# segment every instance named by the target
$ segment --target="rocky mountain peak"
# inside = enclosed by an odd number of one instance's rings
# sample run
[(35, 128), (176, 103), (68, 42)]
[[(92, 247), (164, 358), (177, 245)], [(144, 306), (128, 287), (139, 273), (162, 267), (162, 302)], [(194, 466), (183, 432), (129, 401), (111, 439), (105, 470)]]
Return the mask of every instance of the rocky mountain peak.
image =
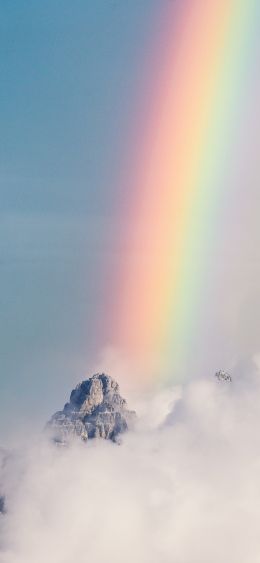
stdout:
[(220, 381), (223, 382), (227, 382), (231, 383), (232, 382), (232, 378), (231, 377), (227, 372), (223, 370), (220, 370), (215, 373), (215, 377)]
[(62, 411), (56, 412), (48, 423), (47, 427), (56, 443), (66, 445), (73, 437), (77, 436), (84, 440), (95, 438), (102, 438), (117, 441), (119, 435), (129, 429), (132, 425), (136, 416), (135, 412), (128, 410), (126, 402), (121, 396), (118, 383), (109, 376), (103, 373), (98, 373), (78, 384), (72, 391), (70, 397), (70, 401), (66, 403)]

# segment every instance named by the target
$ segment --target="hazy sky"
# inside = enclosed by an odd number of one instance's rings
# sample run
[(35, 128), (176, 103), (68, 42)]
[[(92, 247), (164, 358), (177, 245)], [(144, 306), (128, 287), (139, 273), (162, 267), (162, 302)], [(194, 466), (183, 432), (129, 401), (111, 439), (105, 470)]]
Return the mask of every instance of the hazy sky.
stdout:
[(121, 153), (133, 111), (136, 86), (147, 39), (154, 23), (157, 3), (150, 0), (125, 2), (114, 0), (85, 1), (47, 0), (43, 3), (31, 0), (2, 3), (0, 9), (1, 63), (0, 238), (1, 290), (0, 297), (1, 395), (0, 425), (6, 427), (12, 424), (14, 408), (22, 419), (36, 412), (44, 418), (61, 400), (59, 387), (67, 389), (85, 374), (96, 348), (97, 334), (96, 320), (101, 318), (106, 270), (105, 261), (110, 251), (114, 211), (119, 185)]
[[(135, 106), (145, 81), (144, 71), (162, 0), (44, 0), (15, 0), (0, 4), (1, 79), (0, 222), (0, 341), (1, 379), (0, 444), (6, 432), (13, 433), (33, 419), (40, 427), (66, 400), (69, 389), (87, 374), (94, 363), (97, 351), (103, 345), (101, 325), (105, 314), (106, 286), (111, 285), (112, 273), (121, 257), (114, 254), (118, 205), (129, 170), (124, 170), (124, 156), (136, 115)], [(259, 259), (259, 146), (260, 142), (259, 95), (259, 79), (257, 71), (251, 73), (250, 93), (240, 126), (241, 146), (230, 166), (229, 185), (220, 187), (224, 195), (218, 227), (225, 244), (209, 259), (208, 274), (217, 283), (205, 300), (206, 321), (199, 319), (189, 365), (193, 371), (218, 369), (237, 361), (237, 350), (244, 356), (259, 353), (260, 308), (259, 293), (260, 276)], [(260, 53), (259, 40), (254, 52)]]
[[(0, 3), (1, 146), (0, 150), (0, 495), (7, 495), (7, 514), (0, 519), (0, 549), (7, 563), (85, 562), (86, 551), (91, 562), (118, 561), (200, 563), (254, 563), (259, 560), (260, 374), (260, 220), (259, 159), (260, 137), (259, 83), (260, 33), (254, 42), (238, 130), (238, 146), (230, 148), (226, 181), (220, 187), (221, 197), (213, 217), (215, 239), (207, 262), (208, 292), (203, 297), (202, 314), (194, 318), (194, 336), (187, 352), (187, 370), (192, 380), (168, 387), (124, 389), (130, 370), (113, 349), (104, 354), (103, 366), (120, 382), (122, 394), (138, 415), (135, 431), (125, 434), (121, 448), (107, 442), (75, 445), (62, 451), (47, 444), (39, 432), (54, 412), (63, 407), (73, 386), (99, 367), (98, 355), (107, 343), (101, 325), (107, 314), (107, 295), (124, 252), (117, 240), (119, 212), (131, 171), (125, 165), (125, 156), (138, 121), (138, 99), (145, 86), (146, 61), (151, 59), (151, 41), (160, 26), (158, 15), (163, 2), (174, 9), (179, 0), (5, 0)], [(232, 370), (232, 385), (217, 381), (213, 372), (221, 368)], [(9, 447), (21, 446), (6, 458), (1, 446)], [(127, 212), (121, 219), (130, 222)]]

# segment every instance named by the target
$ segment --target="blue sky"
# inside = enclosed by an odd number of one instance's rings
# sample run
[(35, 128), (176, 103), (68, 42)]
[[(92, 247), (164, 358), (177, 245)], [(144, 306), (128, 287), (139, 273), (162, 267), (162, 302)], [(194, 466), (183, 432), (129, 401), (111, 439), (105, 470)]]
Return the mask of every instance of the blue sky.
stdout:
[[(44, 0), (2, 1), (0, 8), (1, 135), (0, 144), (0, 397), (0, 446), (31, 424), (40, 429), (55, 410), (62, 407), (71, 388), (95, 368), (100, 350), (107, 344), (101, 327), (106, 315), (106, 301), (120, 261), (120, 249), (117, 240), (119, 212), (122, 208), (122, 221), (127, 219), (124, 198), (132, 170), (125, 169), (125, 156), (131, 148), (132, 134), (138, 131), (139, 100), (150, 99), (149, 87), (146, 83), (146, 64), (152, 65), (151, 46), (159, 29), (162, 2), (169, 0)], [(225, 248), (210, 257), (209, 272), (218, 290), (205, 308), (205, 319), (200, 319), (196, 330), (195, 349), (186, 352), (191, 374), (212, 373), (216, 369), (235, 365), (241, 358), (260, 357), (259, 342), (260, 320), (259, 204), (260, 86), (259, 74), (253, 68), (240, 126), (242, 146), (234, 154), (227, 185), (220, 188), (223, 195), (220, 234), (225, 240)], [(258, 38), (255, 47), (255, 69), (259, 67), (260, 44)]]
[(110, 274), (108, 265), (113, 252), (113, 225), (116, 219), (116, 203), (121, 187), (119, 180), (129, 127), (134, 115), (135, 98), (138, 92), (138, 80), (142, 81), (143, 62), (153, 27), (158, 3), (152, 0), (99, 0), (95, 2), (87, 0), (48, 0), (44, 2), (17, 0), (12, 2), (2, 2), (0, 8), (1, 78), (0, 223), (0, 259), (1, 273), (0, 318), (1, 398), (0, 421), (3, 436), (7, 430), (12, 433), (14, 408), (22, 426), (34, 417), (39, 425), (62, 403), (69, 388), (84, 376), (98, 349), (100, 337), (97, 325), (103, 313), (106, 278)]

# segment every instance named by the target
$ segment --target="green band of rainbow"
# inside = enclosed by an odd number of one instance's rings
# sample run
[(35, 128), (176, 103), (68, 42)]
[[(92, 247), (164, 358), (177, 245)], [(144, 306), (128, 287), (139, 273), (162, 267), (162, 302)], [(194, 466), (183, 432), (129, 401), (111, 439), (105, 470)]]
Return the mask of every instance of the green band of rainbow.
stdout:
[(142, 140), (129, 198), (130, 227), (125, 234), (127, 250), (117, 286), (118, 302), (118, 313), (114, 329), (114, 341), (131, 357), (148, 367), (157, 362), (172, 374), (182, 362), (196, 324), (207, 278), (207, 257), (212, 250), (218, 235), (215, 217), (225, 202), (229, 164), (229, 154), (237, 140), (237, 125), (246, 94), (246, 76), (252, 57), (253, 44), (259, 20), (260, 8), (258, 0), (184, 0), (167, 5), (162, 36), (160, 41), (161, 57), (155, 56), (161, 67), (154, 69), (155, 85), (147, 104), (151, 108), (144, 126), (146, 133), (136, 131)]

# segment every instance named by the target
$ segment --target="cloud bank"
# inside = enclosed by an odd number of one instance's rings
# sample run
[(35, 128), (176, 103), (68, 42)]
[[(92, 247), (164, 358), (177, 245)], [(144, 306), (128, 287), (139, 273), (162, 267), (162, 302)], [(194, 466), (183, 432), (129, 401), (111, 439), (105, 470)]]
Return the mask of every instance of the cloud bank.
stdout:
[(256, 360), (247, 371), (247, 380), (242, 368), (230, 385), (211, 379), (200, 379), (183, 386), (160, 389), (137, 397), (134, 406), (140, 414), (136, 429), (124, 436), (121, 446), (103, 441), (93, 441), (87, 444), (78, 443), (67, 449), (57, 449), (46, 442), (44, 438), (21, 448), (2, 463), (0, 486), (7, 495), (7, 513), (0, 518), (1, 548), (1, 563), (99, 563), (109, 562), (118, 563), (220, 563), (258, 563), (260, 554), (260, 412), (259, 373)]

